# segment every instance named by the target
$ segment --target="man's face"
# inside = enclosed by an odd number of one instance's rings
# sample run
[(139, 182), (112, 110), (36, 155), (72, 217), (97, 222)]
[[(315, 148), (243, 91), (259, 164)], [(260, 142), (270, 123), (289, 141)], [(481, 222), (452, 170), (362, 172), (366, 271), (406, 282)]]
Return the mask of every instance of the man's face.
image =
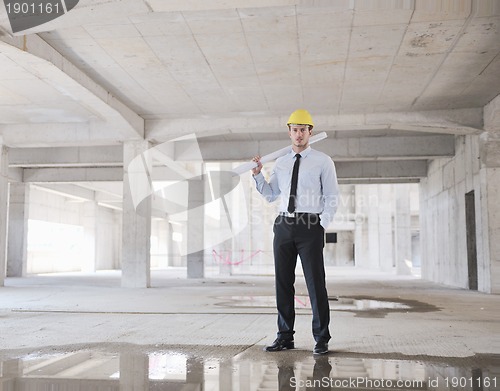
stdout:
[(309, 125), (303, 125), (289, 124), (289, 135), (292, 141), (292, 144), (297, 147), (302, 148), (306, 147), (308, 145), (309, 139), (313, 131), (309, 129)]

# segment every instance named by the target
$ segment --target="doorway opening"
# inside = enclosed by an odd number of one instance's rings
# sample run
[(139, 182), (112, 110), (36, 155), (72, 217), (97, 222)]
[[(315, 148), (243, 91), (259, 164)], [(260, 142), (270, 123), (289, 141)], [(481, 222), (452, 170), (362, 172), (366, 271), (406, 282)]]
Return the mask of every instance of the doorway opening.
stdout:
[(466, 229), (467, 247), (468, 278), (469, 290), (478, 290), (478, 273), (476, 239), (476, 232), (475, 199), (474, 191), (471, 191), (465, 194)]

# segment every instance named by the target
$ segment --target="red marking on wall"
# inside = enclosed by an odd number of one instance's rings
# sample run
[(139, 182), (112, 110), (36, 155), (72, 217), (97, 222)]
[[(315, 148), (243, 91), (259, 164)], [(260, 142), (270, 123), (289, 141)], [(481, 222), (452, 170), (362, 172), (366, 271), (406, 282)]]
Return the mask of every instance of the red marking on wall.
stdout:
[(240, 265), (254, 258), (258, 254), (262, 252), (262, 250), (258, 250), (248, 253), (243, 249), (238, 252), (239, 256), (238, 260), (233, 259), (233, 251), (225, 251), (218, 253), (215, 249), (211, 251), (216, 264), (231, 265)]

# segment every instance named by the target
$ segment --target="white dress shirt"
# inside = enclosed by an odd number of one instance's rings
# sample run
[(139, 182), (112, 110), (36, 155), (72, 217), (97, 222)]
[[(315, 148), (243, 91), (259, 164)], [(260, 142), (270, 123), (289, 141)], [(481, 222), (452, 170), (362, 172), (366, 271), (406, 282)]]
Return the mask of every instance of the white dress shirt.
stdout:
[[(301, 157), (299, 168), (295, 213), (313, 213), (321, 215), (321, 225), (326, 229), (333, 219), (338, 206), (338, 198), (339, 194), (336, 172), (333, 160), (327, 155), (309, 147), (300, 153)], [(296, 154), (293, 150), (286, 155), (277, 159), (272, 173), (268, 183), (261, 172), (254, 176), (256, 187), (268, 202), (272, 202), (280, 197), (279, 213), (286, 213), (289, 200), (292, 172)]]

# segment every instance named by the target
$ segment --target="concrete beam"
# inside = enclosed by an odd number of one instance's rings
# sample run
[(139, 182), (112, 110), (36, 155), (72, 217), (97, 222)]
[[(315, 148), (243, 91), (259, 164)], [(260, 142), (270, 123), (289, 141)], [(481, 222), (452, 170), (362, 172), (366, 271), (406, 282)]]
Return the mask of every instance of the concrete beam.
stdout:
[[(408, 130), (429, 133), (462, 135), (467, 134), (478, 134), (482, 131), (483, 123), (483, 108), (470, 108), (466, 109), (458, 109), (412, 112), (378, 113), (334, 115), (317, 113), (313, 115), (317, 131), (381, 130), (379, 129)], [(146, 137), (157, 142), (162, 142), (170, 140), (174, 134), (178, 136), (196, 133), (203, 135), (211, 134), (212, 135), (238, 133), (261, 133), (284, 132), (289, 113), (275, 116), (258, 116), (252, 113), (240, 113), (234, 117), (222, 116), (205, 116), (201, 118), (183, 118), (164, 120), (146, 120)]]
[(427, 160), (401, 160), (399, 161), (373, 161), (351, 162), (340, 162), (336, 163), (337, 177), (341, 179), (375, 179), (379, 178), (390, 179), (413, 179), (422, 178), (427, 176)]
[(4, 136), (5, 143), (11, 148), (39, 148), (54, 147), (87, 146), (118, 145), (124, 137), (122, 129), (119, 125), (112, 123), (91, 121), (87, 123), (46, 123), (16, 124), (0, 125), (0, 131)]
[[(391, 137), (332, 138), (331, 137), (316, 144), (314, 148), (328, 154), (336, 161), (378, 160), (415, 159), (433, 159), (443, 157), (452, 157), (455, 153), (455, 136), (451, 135), (429, 136), (414, 137), (405, 136)], [(221, 142), (205, 141), (200, 140), (199, 145), (204, 161), (222, 161), (227, 160), (234, 161), (249, 160), (258, 153), (262, 156), (284, 147), (289, 143), (284, 135), (283, 140), (247, 141), (224, 141), (221, 149)], [(190, 150), (182, 147), (183, 141), (177, 143), (175, 159), (179, 161), (197, 159), (199, 155), (198, 150)]]
[[(120, 101), (108, 91), (94, 81), (64, 57), (38, 35), (24, 35), (20, 37), (1, 37), (0, 42), (1, 53), (31, 72), (38, 78), (43, 78), (45, 82), (58, 90), (63, 91), (84, 106), (89, 109), (105, 122), (116, 125), (121, 131), (124, 138), (142, 139), (144, 135), (144, 120)], [(8, 143), (8, 136), (4, 138)]]
[(375, 178), (353, 179), (346, 179), (338, 178), (339, 184), (349, 184), (353, 185), (358, 184), (392, 184), (413, 183), (419, 183), (421, 178)]
[(77, 201), (96, 201), (96, 192), (89, 189), (83, 188), (79, 186), (71, 184), (52, 184), (48, 183), (41, 185), (31, 185), (34, 187), (41, 190), (62, 196), (64, 197), (71, 198)]
[[(379, 161), (371, 160), (373, 161), (345, 162), (336, 162), (337, 172), (338, 179), (396, 179), (401, 178), (406, 180), (425, 177), (427, 174), (427, 160), (398, 160)], [(30, 168), (24, 169), (24, 182), (45, 183), (43, 182), (58, 183), (99, 181), (112, 182), (121, 182), (123, 179), (122, 173), (123, 169), (119, 167), (96, 167), (92, 168)], [(153, 170), (152, 179), (155, 181), (176, 181), (184, 179), (179, 174), (174, 172), (166, 167), (158, 167)]]
[(70, 167), (89, 166), (93, 167), (104, 166), (123, 166), (123, 148), (120, 146), (101, 146), (97, 147), (70, 147), (48, 148), (11, 148), (9, 155), (9, 167)]
[(112, 181), (121, 182), (123, 179), (123, 168), (119, 167), (95, 167), (93, 168), (32, 168), (24, 169), (23, 180), (25, 182), (46, 182), (57, 183), (98, 181)]
[[(68, 168), (62, 167), (57, 168), (29, 168), (23, 169), (23, 182), (42, 183), (48, 182), (53, 183), (84, 182), (122, 182), (123, 178), (123, 167), (72, 167)], [(152, 174), (153, 181), (177, 181), (186, 179), (182, 175), (168, 167), (155, 167)]]
[(23, 169), (21, 168), (9, 168), (7, 173), (9, 182), (22, 182), (23, 180)]
[[(401, 136), (397, 137), (372, 137), (327, 139), (315, 145), (317, 149), (326, 153), (333, 157), (335, 161), (377, 160), (412, 159), (433, 159), (441, 157), (450, 157), (454, 155), (455, 141), (454, 136), (448, 135), (430, 135), (418, 137)], [(121, 146), (98, 146), (92, 147), (25, 148), (11, 148), (9, 152), (9, 167), (35, 168), (52, 167), (121, 167), (123, 163), (123, 150)], [(283, 140), (249, 141), (224, 141), (222, 150), (220, 142), (202, 140), (198, 143), (203, 157), (203, 161), (239, 161), (249, 159), (256, 154), (263, 155), (286, 146), (287, 140), (285, 136)], [(199, 161), (199, 150), (192, 150), (183, 147), (183, 141), (176, 143), (175, 160), (180, 161)], [(192, 146), (192, 141), (187, 143)]]
[(42, 184), (37, 184), (32, 186), (43, 191), (45, 191), (78, 201), (89, 201), (96, 202), (99, 204), (117, 204), (121, 207), (122, 198), (122, 194), (115, 194), (85, 187), (80, 186), (79, 184), (63, 183), (46, 183)]

